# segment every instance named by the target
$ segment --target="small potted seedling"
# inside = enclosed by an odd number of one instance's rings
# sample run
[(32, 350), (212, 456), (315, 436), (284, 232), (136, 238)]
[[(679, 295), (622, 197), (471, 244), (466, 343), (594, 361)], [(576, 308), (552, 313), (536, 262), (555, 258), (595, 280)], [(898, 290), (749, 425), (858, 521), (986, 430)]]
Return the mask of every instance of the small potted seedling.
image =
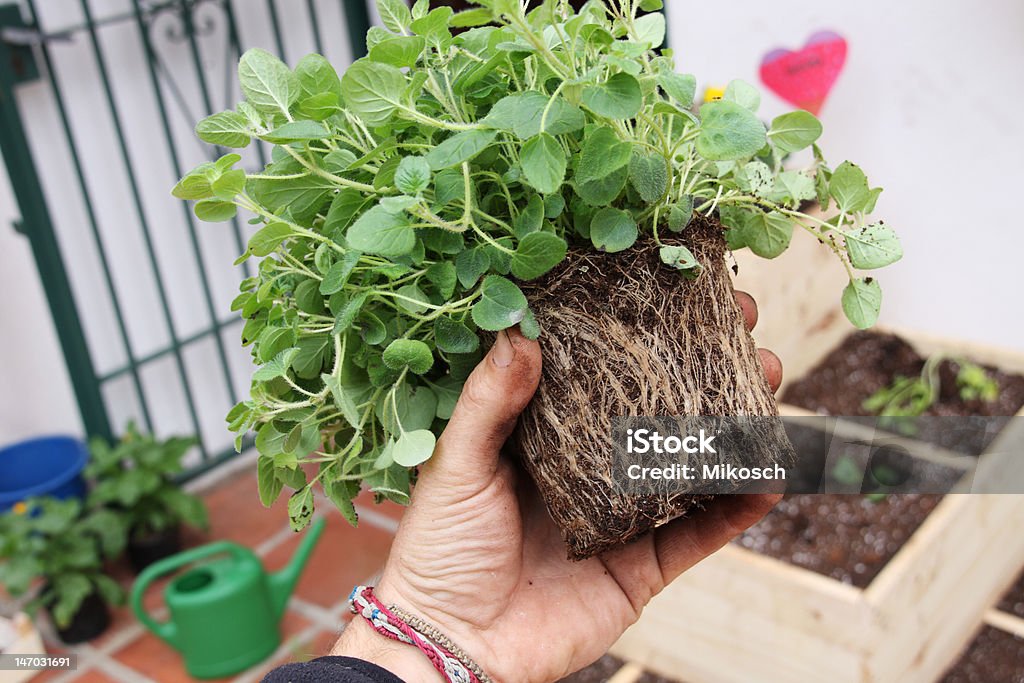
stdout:
[(86, 476), (94, 482), (88, 498), (88, 505), (110, 508), (121, 515), (128, 530), (127, 555), (136, 574), (153, 562), (178, 552), (181, 548), (180, 530), (183, 524), (203, 529), (207, 528), (207, 513), (202, 500), (183, 491), (173, 477), (183, 470), (182, 458), (196, 442), (194, 438), (174, 437), (161, 441), (149, 435), (141, 434), (133, 424), (129, 424), (123, 437), (113, 447), (100, 438), (90, 443), (91, 459), (86, 469)]
[(83, 642), (99, 636), (110, 623), (108, 604), (119, 604), (123, 599), (123, 592), (118, 583), (104, 573), (104, 561), (120, 554), (124, 547), (125, 529), (121, 517), (112, 510), (85, 510), (79, 499), (60, 500), (46, 497), (31, 499), (0, 516), (0, 583), (15, 598), (34, 592), (26, 607), (30, 612), (42, 607), (47, 610), (61, 640), (69, 644)]
[[(231, 153), (189, 172), (174, 189), (175, 196), (194, 201), (198, 218), (220, 222), (245, 211), (259, 227), (241, 258), (261, 257), (256, 275), (244, 281), (234, 307), (247, 319), (241, 336), (258, 364), (249, 398), (230, 411), (230, 428), (240, 434), (256, 429), (260, 493), (267, 504), (287, 485), (291, 520), (300, 529), (312, 515), (314, 483), (351, 518), (360, 482), (383, 497), (407, 501), (411, 470), (429, 458), (466, 378), (493, 334), (517, 325), (525, 336), (540, 339), (545, 365), (540, 390), (522, 420), (514, 443), (576, 559), (595, 554), (692, 508), (693, 495), (640, 500), (615, 493), (608, 484), (611, 418), (626, 415), (776, 415), (776, 404), (732, 290), (727, 251), (747, 248), (768, 259), (780, 255), (799, 231), (834, 253), (851, 278), (842, 295), (842, 309), (858, 328), (874, 323), (882, 299), (878, 281), (854, 271), (885, 266), (901, 257), (899, 242), (889, 226), (869, 219), (879, 193), (852, 162), (830, 167), (815, 144), (822, 127), (811, 113), (796, 110), (763, 124), (757, 114), (760, 97), (751, 85), (733, 80), (722, 98), (692, 111), (696, 78), (676, 71), (671, 51), (660, 51), (666, 28), (660, 0), (589, 2), (578, 13), (566, 2), (549, 1), (530, 11), (517, 0), (490, 0), (459, 14), (421, 0), (410, 9), (400, 0), (378, 1), (383, 26), (370, 29), (367, 55), (339, 77), (323, 57), (311, 54), (291, 69), (266, 52), (254, 49), (242, 56), (238, 76), (246, 100), (197, 124), (198, 136), (214, 145), (243, 148), (255, 139), (274, 145), (271, 163), (255, 174), (234, 167), (242, 157)], [(765, 432), (754, 459), (785, 459), (791, 450), (777, 432)], [(807, 170), (787, 170), (783, 158), (807, 150)], [(799, 208), (813, 198), (830, 214), (810, 215)], [(303, 462), (319, 465), (309, 478)]]

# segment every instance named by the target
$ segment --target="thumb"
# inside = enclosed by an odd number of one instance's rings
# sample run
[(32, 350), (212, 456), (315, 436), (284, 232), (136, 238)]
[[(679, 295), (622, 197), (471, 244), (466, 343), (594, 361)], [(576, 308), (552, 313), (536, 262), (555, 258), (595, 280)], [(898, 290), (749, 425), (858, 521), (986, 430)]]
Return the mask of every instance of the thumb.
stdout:
[(494, 473), (501, 447), (513, 431), (517, 419), (538, 389), (541, 371), (541, 355), (539, 343), (526, 339), (516, 328), (498, 332), (496, 340), (486, 357), (477, 366), (465, 384), (452, 416), (423, 475), (432, 478), (454, 477), (463, 482), (481, 482)]

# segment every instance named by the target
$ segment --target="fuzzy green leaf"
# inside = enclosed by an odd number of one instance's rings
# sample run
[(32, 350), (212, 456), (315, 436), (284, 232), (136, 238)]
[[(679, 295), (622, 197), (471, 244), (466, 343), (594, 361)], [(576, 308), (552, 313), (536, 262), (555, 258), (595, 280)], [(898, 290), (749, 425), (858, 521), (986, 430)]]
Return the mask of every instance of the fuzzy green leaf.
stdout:
[[(513, 227), (514, 233), (518, 239), (522, 239), (529, 234), (540, 230), (543, 226), (545, 215), (545, 201), (538, 195), (533, 195), (527, 204), (513, 222)], [(560, 195), (547, 195), (550, 197), (560, 197)]]
[(296, 142), (319, 140), (326, 138), (330, 135), (324, 124), (314, 121), (295, 121), (286, 123), (261, 136), (265, 141), (277, 144), (285, 144)]
[(400, 68), (415, 66), (426, 47), (426, 42), (424, 38), (419, 36), (397, 36), (380, 42), (372, 47), (369, 51), (369, 60), (385, 64)]
[(521, 163), (525, 179), (530, 185), (543, 194), (553, 194), (559, 190), (564, 180), (567, 164), (565, 153), (557, 139), (546, 133), (542, 133), (525, 143), (521, 151)]
[(412, 251), (416, 242), (416, 236), (407, 215), (392, 213), (380, 206), (375, 206), (364, 213), (347, 231), (347, 239), (351, 247), (365, 253), (391, 257), (401, 256)]
[(303, 99), (328, 94), (338, 96), (341, 92), (340, 80), (335, 70), (328, 60), (319, 54), (310, 54), (303, 57), (296, 66), (294, 72), (301, 90)]
[(438, 401), (436, 411), (436, 417), (445, 420), (450, 419), (458, 402), (464, 383), (449, 375), (442, 377), (436, 382), (428, 382), (437, 397)]
[(172, 189), (172, 195), (180, 199), (189, 200), (197, 200), (209, 198), (214, 194), (211, 185), (209, 177), (198, 169), (184, 176)]
[(766, 144), (766, 135), (764, 126), (752, 112), (735, 102), (723, 101), (712, 101), (701, 106), (701, 125), (696, 147), (699, 154), (708, 160), (728, 160), (741, 159), (753, 156)]
[(294, 532), (298, 532), (304, 529), (311, 521), (314, 509), (314, 500), (313, 491), (308, 487), (303, 487), (301, 490), (297, 491), (290, 497), (287, 505), (289, 518), (291, 523), (291, 527)]
[(863, 211), (871, 199), (871, 193), (869, 189), (867, 179), (863, 171), (857, 166), (848, 161), (844, 161), (832, 174), (829, 185), (830, 194), (836, 201), (841, 210), (848, 212)]
[(752, 85), (740, 79), (735, 79), (728, 84), (722, 98), (723, 100), (736, 103), (755, 114), (760, 106), (761, 99), (760, 92)]
[(760, 257), (771, 259), (777, 257), (787, 249), (791, 240), (794, 228), (792, 221), (785, 216), (777, 212), (763, 213), (758, 212), (742, 228), (742, 237), (744, 244)]
[(543, 131), (556, 136), (572, 133), (582, 128), (586, 122), (583, 112), (560, 97), (553, 98), (537, 91), (529, 91), (508, 96), (497, 102), (483, 121), (486, 125), (512, 132), (520, 139), (527, 140)]
[(665, 15), (659, 12), (655, 12), (643, 16), (637, 19), (634, 23), (637, 40), (642, 43), (653, 49), (660, 48), (665, 41), (666, 33), (666, 26)]
[(467, 289), (472, 288), (476, 284), (480, 277), (490, 269), (491, 263), (488, 253), (478, 247), (461, 252), (456, 258), (455, 265), (458, 279), (461, 285)]
[(246, 181), (246, 176), (244, 171), (240, 169), (227, 171), (211, 183), (210, 187), (213, 193), (216, 198), (225, 201), (230, 201), (243, 191)]
[(435, 341), (438, 348), (447, 353), (471, 353), (479, 348), (479, 336), (464, 324), (445, 316), (440, 316), (435, 322), (434, 329)]
[(432, 170), (437, 171), (455, 166), (470, 160), (492, 144), (497, 136), (497, 132), (492, 130), (470, 130), (455, 134), (429, 151), (425, 158)]
[(420, 465), (432, 456), (436, 443), (436, 438), (431, 431), (425, 429), (403, 433), (396, 442), (392, 450), (392, 457), (394, 462), (405, 467), (414, 467)]
[(595, 214), (591, 224), (591, 240), (597, 249), (611, 253), (620, 252), (632, 247), (638, 237), (638, 230), (636, 222), (629, 213), (613, 208), (603, 208)]
[(523, 320), (528, 309), (527, 299), (518, 286), (506, 278), (495, 275), (490, 275), (485, 278), (481, 289), (482, 297), (473, 307), (471, 312), (474, 322), (482, 329), (490, 331), (499, 331), (509, 328)]
[(639, 112), (643, 103), (643, 97), (639, 83), (635, 77), (625, 73), (618, 73), (609, 78), (607, 82), (601, 85), (585, 87), (583, 94), (583, 105), (598, 115), (606, 118), (619, 120), (634, 118)]
[(335, 404), (339, 411), (351, 427), (359, 429), (360, 417), (356, 402), (350, 393), (342, 384), (340, 379), (332, 375), (325, 374), (320, 377), (330, 392)]
[(659, 86), (680, 106), (684, 108), (689, 108), (692, 104), (694, 99), (696, 87), (696, 78), (690, 74), (680, 74), (672, 72), (665, 72), (658, 75), (657, 80)]
[(235, 112), (227, 111), (214, 114), (200, 121), (195, 127), (195, 131), (199, 138), (211, 144), (235, 148), (243, 148), (249, 145), (251, 138), (251, 130), (248, 120), (243, 116)]
[(802, 110), (798, 110), (778, 116), (772, 121), (768, 136), (779, 150), (786, 152), (794, 152), (799, 151), (815, 143), (822, 133), (822, 125), (816, 117), (808, 112)]
[(369, 292), (365, 291), (354, 295), (346, 300), (337, 312), (332, 330), (332, 334), (339, 334), (346, 331), (353, 325), (369, 296)]
[(342, 92), (348, 107), (367, 124), (372, 127), (380, 126), (388, 122), (396, 109), (401, 105), (401, 100), (407, 85), (406, 78), (398, 68), (385, 64), (376, 63), (368, 60), (359, 60), (349, 67), (342, 79)]
[(895, 232), (882, 222), (869, 224), (853, 231), (845, 233), (846, 245), (851, 264), (857, 269), (874, 269), (883, 267), (899, 261), (903, 254), (902, 248)]
[(423, 157), (415, 156), (403, 157), (396, 170), (394, 179), (395, 187), (405, 194), (411, 196), (417, 196), (429, 187), (432, 177), (429, 161)]
[(260, 112), (288, 114), (291, 106), (299, 96), (301, 91), (298, 80), (289, 68), (275, 56), (264, 50), (254, 47), (243, 54), (240, 61), (238, 72), (240, 86), (249, 104)]
[(589, 205), (595, 207), (605, 206), (613, 202), (622, 192), (626, 185), (629, 169), (627, 164), (607, 176), (596, 180), (577, 182), (575, 188), (577, 194)]
[(237, 207), (231, 202), (212, 199), (205, 199), (197, 202), (194, 207), (194, 214), (201, 220), (208, 222), (221, 222), (229, 220), (235, 216), (237, 212)]
[(689, 279), (695, 278), (702, 272), (702, 267), (689, 249), (681, 245), (676, 246), (664, 246), (660, 248), (659, 255), (662, 262), (672, 267), (682, 271), (683, 275)]
[(275, 502), (280, 494), (283, 487), (282, 483), (276, 476), (274, 462), (274, 458), (264, 455), (260, 455), (257, 460), (257, 474), (258, 492), (261, 503), (268, 508)]
[[(249, 180), (246, 188), (249, 195), (260, 204), (274, 212), (287, 209), (294, 219), (304, 220), (316, 214), (327, 200), (334, 188), (330, 181), (317, 175), (302, 175), (298, 177), (291, 177), (299, 165), (296, 163), (273, 168), (268, 177)], [(285, 178), (273, 178), (277, 175), (289, 175)]]
[(629, 142), (621, 141), (613, 129), (606, 127), (600, 127), (587, 136), (584, 142), (575, 176), (577, 183), (584, 184), (609, 177), (630, 164), (633, 147)]
[(841, 303), (845, 315), (854, 326), (860, 329), (866, 329), (874, 325), (877, 320), (880, 310), (882, 298), (882, 291), (877, 281), (872, 278), (858, 278), (851, 281), (843, 291)]
[(389, 367), (396, 370), (401, 370), (407, 368), (413, 373), (422, 375), (429, 371), (433, 365), (434, 359), (430, 347), (422, 341), (410, 339), (397, 339), (386, 348), (383, 354), (383, 361)]
[(376, 0), (376, 3), (379, 15), (386, 28), (393, 33), (404, 33), (408, 31), (413, 20), (411, 12), (405, 0)]
[(353, 251), (347, 251), (341, 259), (330, 266), (319, 285), (319, 291), (321, 295), (329, 296), (342, 290), (347, 283), (355, 266), (356, 266), (360, 258), (360, 253)]
[(427, 280), (436, 286), (439, 294), (446, 299), (450, 298), (453, 294), (458, 281), (456, 267), (451, 261), (440, 261), (433, 264), (429, 267), (424, 275)]
[(527, 234), (519, 243), (511, 263), (511, 273), (520, 280), (533, 280), (547, 273), (565, 258), (567, 251), (567, 244), (565, 240), (551, 233), (538, 231)]
[(266, 256), (271, 253), (286, 239), (293, 234), (292, 228), (285, 224), (280, 222), (274, 222), (265, 226), (256, 232), (250, 239), (248, 243), (249, 252), (258, 257)]
[(669, 183), (669, 173), (666, 165), (667, 161), (662, 155), (652, 152), (636, 149), (632, 155), (629, 174), (630, 182), (644, 201), (649, 204), (654, 204), (661, 200), (667, 191)]
[(258, 382), (265, 382), (276, 378), (285, 376), (299, 352), (299, 348), (290, 348), (281, 352), (271, 361), (255, 371), (251, 380)]

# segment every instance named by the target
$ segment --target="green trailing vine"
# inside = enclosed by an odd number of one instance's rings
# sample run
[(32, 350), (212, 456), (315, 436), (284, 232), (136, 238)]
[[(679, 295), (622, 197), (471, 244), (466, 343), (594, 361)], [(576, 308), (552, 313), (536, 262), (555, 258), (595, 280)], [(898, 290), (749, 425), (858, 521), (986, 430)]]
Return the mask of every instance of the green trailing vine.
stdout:
[[(197, 124), (197, 134), (211, 144), (242, 149), (255, 138), (274, 145), (271, 164), (257, 173), (245, 173), (235, 153), (195, 168), (173, 189), (203, 220), (224, 221), (242, 212), (260, 226), (241, 258), (260, 257), (257, 275), (244, 281), (234, 307), (246, 320), (242, 336), (258, 364), (249, 398), (231, 411), (228, 424), (239, 436), (255, 428), (261, 498), (268, 505), (287, 487), (295, 490), (288, 507), (296, 529), (312, 515), (314, 483), (354, 522), (352, 499), (362, 484), (384, 498), (407, 500), (411, 469), (429, 457), (467, 376), (481, 355), (480, 334), (515, 326), (534, 339), (542, 333), (517, 282), (541, 277), (564, 258), (570, 243), (588, 243), (609, 253), (627, 250), (644, 234), (661, 245), (661, 259), (685, 277), (699, 277), (699, 265), (685, 246), (661, 243), (664, 235), (684, 235), (694, 213), (718, 216), (730, 246), (773, 259), (787, 248), (794, 231), (804, 232), (833, 252), (850, 275), (841, 306), (856, 327), (873, 325), (882, 300), (879, 283), (854, 271), (882, 267), (901, 258), (900, 244), (890, 227), (868, 219), (879, 193), (855, 164), (829, 168), (816, 144), (822, 125), (804, 110), (785, 114), (764, 125), (756, 115), (760, 97), (751, 85), (734, 80), (722, 99), (694, 108), (695, 77), (676, 72), (671, 50), (658, 51), (666, 33), (660, 0), (591, 1), (577, 14), (564, 1), (548, 0), (528, 13), (518, 0), (487, 0), (458, 15), (420, 0), (411, 9), (401, 0), (377, 0), (383, 23), (367, 35), (368, 54), (340, 76), (319, 54), (305, 57), (292, 69), (262, 50), (250, 50), (240, 60), (239, 81), (246, 100)], [(793, 171), (782, 164), (787, 155), (809, 148), (813, 154), (811, 169)], [(800, 211), (807, 200), (817, 200), (829, 217)], [(319, 466), (309, 477), (304, 463)]]

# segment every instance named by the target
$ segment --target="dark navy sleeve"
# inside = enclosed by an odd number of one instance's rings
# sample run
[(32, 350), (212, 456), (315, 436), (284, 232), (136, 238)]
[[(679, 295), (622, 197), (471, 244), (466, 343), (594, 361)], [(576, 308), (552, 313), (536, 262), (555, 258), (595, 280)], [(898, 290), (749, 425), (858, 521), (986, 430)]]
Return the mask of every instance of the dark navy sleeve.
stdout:
[(359, 659), (339, 656), (325, 656), (308, 662), (286, 664), (271, 671), (263, 678), (263, 683), (403, 683), (404, 681), (388, 671), (376, 665)]

